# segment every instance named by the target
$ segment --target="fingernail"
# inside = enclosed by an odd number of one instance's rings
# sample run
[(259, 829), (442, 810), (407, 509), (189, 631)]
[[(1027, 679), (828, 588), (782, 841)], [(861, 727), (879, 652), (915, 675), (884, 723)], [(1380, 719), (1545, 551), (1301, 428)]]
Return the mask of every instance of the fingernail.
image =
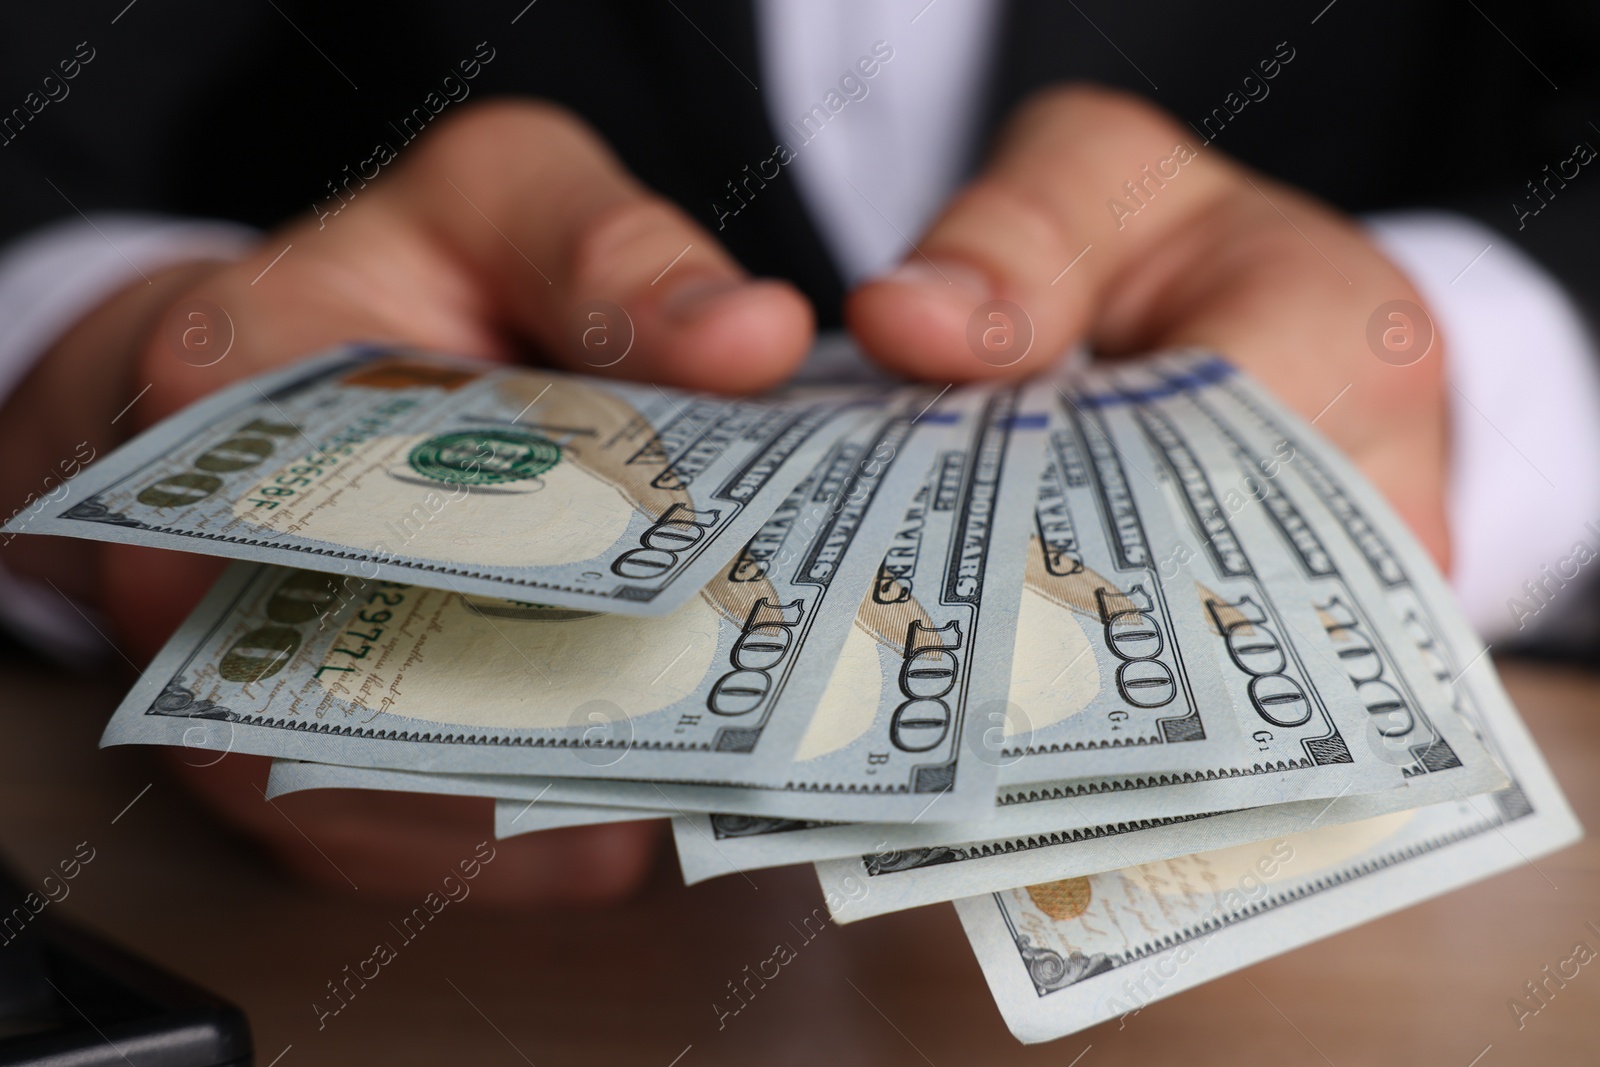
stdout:
[(703, 315), (724, 296), (745, 287), (746, 283), (743, 279), (720, 277), (699, 277), (682, 280), (669, 290), (660, 305), (663, 315), (680, 323), (687, 323)]
[(928, 287), (942, 287), (979, 301), (993, 297), (993, 288), (987, 276), (981, 271), (969, 265), (955, 261), (925, 258), (919, 255), (912, 258), (874, 280), (880, 282)]

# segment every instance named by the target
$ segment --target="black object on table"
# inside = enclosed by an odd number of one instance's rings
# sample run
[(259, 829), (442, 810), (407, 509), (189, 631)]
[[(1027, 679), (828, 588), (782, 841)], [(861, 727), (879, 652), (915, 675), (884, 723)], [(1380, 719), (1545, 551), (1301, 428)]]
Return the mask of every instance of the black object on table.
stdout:
[(7, 868), (0, 864), (0, 1067), (247, 1067), (253, 1060), (248, 1020), (238, 1007), (53, 915), (40, 894), (21, 885)]

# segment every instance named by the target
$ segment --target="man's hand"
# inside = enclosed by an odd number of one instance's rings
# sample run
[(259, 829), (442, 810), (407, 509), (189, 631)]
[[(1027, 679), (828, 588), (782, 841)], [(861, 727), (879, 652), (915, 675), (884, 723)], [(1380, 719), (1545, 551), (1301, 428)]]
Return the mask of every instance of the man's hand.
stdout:
[[(101, 455), (116, 443), (113, 432), (150, 424), (222, 386), (339, 343), (358, 340), (399, 342), (501, 361), (532, 354), (558, 366), (692, 388), (750, 392), (779, 383), (796, 367), (812, 343), (812, 309), (790, 284), (750, 279), (708, 233), (629, 175), (590, 129), (563, 110), (531, 103), (492, 103), (463, 110), (394, 163), (394, 172), (360, 189), (337, 216), (302, 221), (274, 234), (240, 263), (176, 267), (121, 293), (71, 330), (6, 406), (0, 435), (19, 444), (18, 500), (33, 477), (87, 439)], [(325, 790), (279, 801), (294, 823), (261, 802), (266, 761), (237, 754), (187, 775), (213, 808), (303, 871), (343, 882), (305, 843), (314, 839), (335, 865), (390, 893), (419, 896), (486, 835), (488, 803)], [(129, 662), (146, 663), (222, 568), (214, 559), (126, 546), (77, 543), (22, 538), (7, 550), (7, 561), (107, 610)], [(491, 897), (532, 903), (613, 897), (638, 885), (660, 836), (658, 824), (526, 836), (503, 843)], [(582, 343), (591, 326), (633, 341), (624, 359)], [(596, 301), (621, 309), (624, 320), (595, 322), (588, 313)], [(135, 397), (139, 400), (115, 429), (111, 419)]]
[[(179, 266), (129, 288), (77, 323), (7, 402), (0, 431), (18, 470), (0, 470), (0, 500), (23, 497), (38, 475), (85, 441), (100, 455), (116, 444), (118, 434), (148, 425), (236, 380), (348, 341), (398, 342), (496, 360), (531, 355), (563, 367), (693, 388), (752, 392), (781, 382), (803, 359), (814, 332), (811, 308), (787, 282), (750, 279), (711, 235), (626, 173), (593, 131), (562, 109), (534, 103), (494, 102), (463, 109), (436, 128), (367, 188), (350, 188), (351, 203), (334, 216), (307, 219), (273, 234), (242, 262)], [(185, 556), (123, 549), (106, 552), (58, 539), (21, 539), (8, 547), (7, 559), (87, 601), (103, 603), (120, 624), (134, 659), (147, 659), (190, 608), (213, 564)], [(612, 347), (585, 348), (597, 329)], [(612, 355), (630, 337), (625, 359)]]
[(1401, 299), (1422, 306), (1418, 293), (1353, 223), (1301, 193), (1243, 168), (1167, 116), (1135, 98), (1087, 87), (1046, 91), (1015, 114), (987, 169), (951, 203), (899, 271), (856, 290), (846, 310), (851, 328), (868, 351), (891, 368), (932, 380), (965, 380), (998, 373), (968, 347), (968, 321), (980, 304), (997, 299), (1013, 302), (1032, 320), (1032, 355), (999, 373), (1027, 374), (1077, 340), (1087, 340), (1099, 354), (1132, 354), (1178, 345), (1206, 345), (1248, 370), (1344, 449), (1385, 494), (1442, 566), (1448, 553), (1443, 494), (1447, 445), (1441, 343), (1409, 367), (1379, 359), (1368, 345), (1368, 322), (1382, 304)]
[[(778, 384), (799, 364), (812, 340), (812, 313), (804, 298), (786, 282), (750, 280), (710, 234), (632, 178), (591, 130), (565, 111), (544, 105), (502, 102), (465, 109), (400, 159), (394, 174), (353, 192), (351, 204), (336, 215), (302, 222), (272, 236), (252, 257), (214, 272), (170, 303), (165, 324), (145, 344), (136, 378), (155, 383), (142, 418), (159, 418), (228, 382), (349, 340), (395, 341), (496, 360), (534, 351), (560, 367), (693, 388), (748, 392)], [(186, 325), (186, 311), (204, 301), (216, 305), (232, 319), (233, 346), (225, 360), (196, 369), (173, 344)], [(636, 339), (625, 361), (615, 364), (582, 346), (587, 304), (606, 300), (625, 311)]]
[[(504, 361), (528, 352), (570, 368), (705, 389), (755, 390), (781, 381), (801, 360), (813, 336), (811, 309), (789, 284), (748, 279), (711, 236), (626, 174), (593, 133), (564, 112), (540, 105), (499, 103), (461, 110), (334, 216), (288, 226), (239, 264), (176, 267), (122, 293), (73, 329), (6, 405), (0, 444), (26, 470), (46, 469), (86, 438), (102, 453), (115, 443), (110, 418), (148, 386), (126, 421), (146, 425), (225, 384), (347, 340), (397, 341)], [(884, 365), (915, 377), (947, 381), (1032, 372), (1078, 339), (1108, 354), (1187, 344), (1210, 346), (1248, 369), (1352, 454), (1442, 562), (1445, 429), (1440, 346), (1404, 369), (1381, 361), (1366, 347), (1367, 321), (1384, 302), (1421, 299), (1355, 226), (1307, 197), (1242, 168), (1145, 103), (1103, 91), (1070, 88), (1040, 95), (1015, 116), (989, 167), (936, 221), (902, 271), (853, 293), (846, 314), (861, 344)], [(440, 858), (468, 854), (485, 833), (484, 805), (405, 796), (322, 791), (284, 798), (280, 814), (259, 801), (264, 761), (235, 755), (190, 776), (213, 807), (307, 873), (341, 884), (333, 863), (391, 892), (416, 895), (433, 888)], [(203, 557), (56, 539), (18, 539), (7, 560), (107, 608), (131, 661), (145, 662), (192, 606), (220, 565)], [(658, 832), (636, 824), (529, 836), (506, 841), (495, 897), (530, 902), (616, 897), (643, 879)], [(990, 299), (1007, 299), (1028, 313), (1034, 332), (1030, 357), (998, 370), (968, 347), (968, 320)], [(635, 337), (627, 358), (608, 367), (580, 342), (593, 300), (623, 308)], [(221, 360), (181, 339), (214, 345), (221, 334), (185, 335), (196, 309), (214, 331), (226, 323), (232, 345)], [(0, 496), (28, 488), (0, 470)], [(311, 855), (301, 831), (327, 854)]]

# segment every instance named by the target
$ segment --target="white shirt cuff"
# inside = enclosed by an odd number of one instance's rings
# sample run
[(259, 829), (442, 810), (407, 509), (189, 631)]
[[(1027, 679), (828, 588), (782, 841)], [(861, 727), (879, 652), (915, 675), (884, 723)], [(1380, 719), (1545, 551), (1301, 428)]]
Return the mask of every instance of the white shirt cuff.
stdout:
[(1472, 623), (1487, 642), (1527, 639), (1578, 607), (1582, 594), (1567, 588), (1600, 550), (1600, 355), (1576, 307), (1557, 281), (1506, 238), (1466, 218), (1440, 213), (1405, 213), (1367, 219), (1373, 238), (1421, 291), (1444, 344), (1451, 419), (1451, 464), (1446, 491), (1453, 561), (1452, 582)]
[(255, 231), (237, 224), (133, 215), (102, 215), (63, 221), (30, 234), (0, 252), (0, 403), (4, 402), (36, 361), (83, 316), (120, 290), (152, 272), (183, 262), (208, 259), (229, 260), (242, 257), (259, 237)]
[[(182, 262), (238, 259), (247, 253), (260, 236), (253, 230), (233, 223), (131, 215), (100, 215), (60, 222), (32, 233), (0, 251), (0, 406), (9, 397), (37, 362), (79, 320), (117, 292), (151, 273)], [(104, 652), (106, 643), (82, 608), (48, 587), (0, 569), (0, 624), (29, 646), (68, 661), (82, 662)]]

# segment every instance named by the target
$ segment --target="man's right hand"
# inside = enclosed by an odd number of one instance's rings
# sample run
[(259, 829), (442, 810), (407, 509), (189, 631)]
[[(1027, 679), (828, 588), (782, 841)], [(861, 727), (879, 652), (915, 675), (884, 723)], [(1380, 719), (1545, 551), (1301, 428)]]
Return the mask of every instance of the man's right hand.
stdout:
[[(339, 213), (297, 222), (269, 236), (241, 262), (176, 267), (126, 289), (83, 320), (50, 352), (0, 412), (0, 452), (21, 460), (0, 475), (0, 498), (20, 503), (44, 472), (86, 440), (101, 455), (118, 444), (118, 433), (147, 426), (227, 384), (350, 340), (401, 343), (502, 361), (531, 356), (562, 367), (683, 387), (738, 392), (759, 390), (782, 382), (803, 360), (815, 330), (810, 306), (790, 283), (751, 279), (711, 235), (630, 176), (593, 131), (564, 110), (531, 102), (493, 102), (464, 109), (400, 155), (391, 172), (346, 193), (351, 201)], [(266, 763), (237, 755), (191, 778), (212, 807), (309, 872), (321, 868), (305, 851), (299, 829), (396, 893), (426, 892), (457, 844), (465, 857), (485, 834), (482, 805), (439, 803), (421, 834), (416, 797), (322, 793), (288, 799), (298, 830), (255, 796)], [(128, 546), (19, 537), (5, 552), (6, 563), (108, 612), (127, 660), (146, 663), (198, 600), (221, 567), (218, 560)], [(613, 896), (638, 882), (658, 835), (653, 827), (616, 826), (586, 834), (534, 835), (505, 843), (523, 877), (496, 875), (494, 897), (528, 903)], [(583, 337), (596, 326), (629, 349), (618, 363), (613, 348), (585, 349)], [(623, 311), (621, 322), (588, 314), (597, 301)], [(128, 417), (113, 426), (112, 417), (137, 397)]]
[[(182, 291), (139, 355), (140, 379), (155, 383), (141, 421), (151, 422), (236, 378), (254, 374), (347, 340), (399, 342), (501, 361), (532, 351), (561, 367), (691, 388), (744, 392), (777, 385), (800, 363), (813, 338), (812, 312), (804, 298), (788, 282), (751, 280), (710, 234), (630, 176), (593, 131), (565, 110), (528, 102), (495, 102), (464, 110), (400, 157), (393, 172), (355, 190), (339, 213), (302, 221), (271, 236), (250, 258), (215, 271)], [(232, 320), (233, 347), (225, 360), (200, 370), (173, 349), (189, 307), (203, 301), (222, 308)], [(587, 306), (597, 300), (618, 306), (629, 318), (635, 341), (626, 359), (613, 365), (582, 346)]]

